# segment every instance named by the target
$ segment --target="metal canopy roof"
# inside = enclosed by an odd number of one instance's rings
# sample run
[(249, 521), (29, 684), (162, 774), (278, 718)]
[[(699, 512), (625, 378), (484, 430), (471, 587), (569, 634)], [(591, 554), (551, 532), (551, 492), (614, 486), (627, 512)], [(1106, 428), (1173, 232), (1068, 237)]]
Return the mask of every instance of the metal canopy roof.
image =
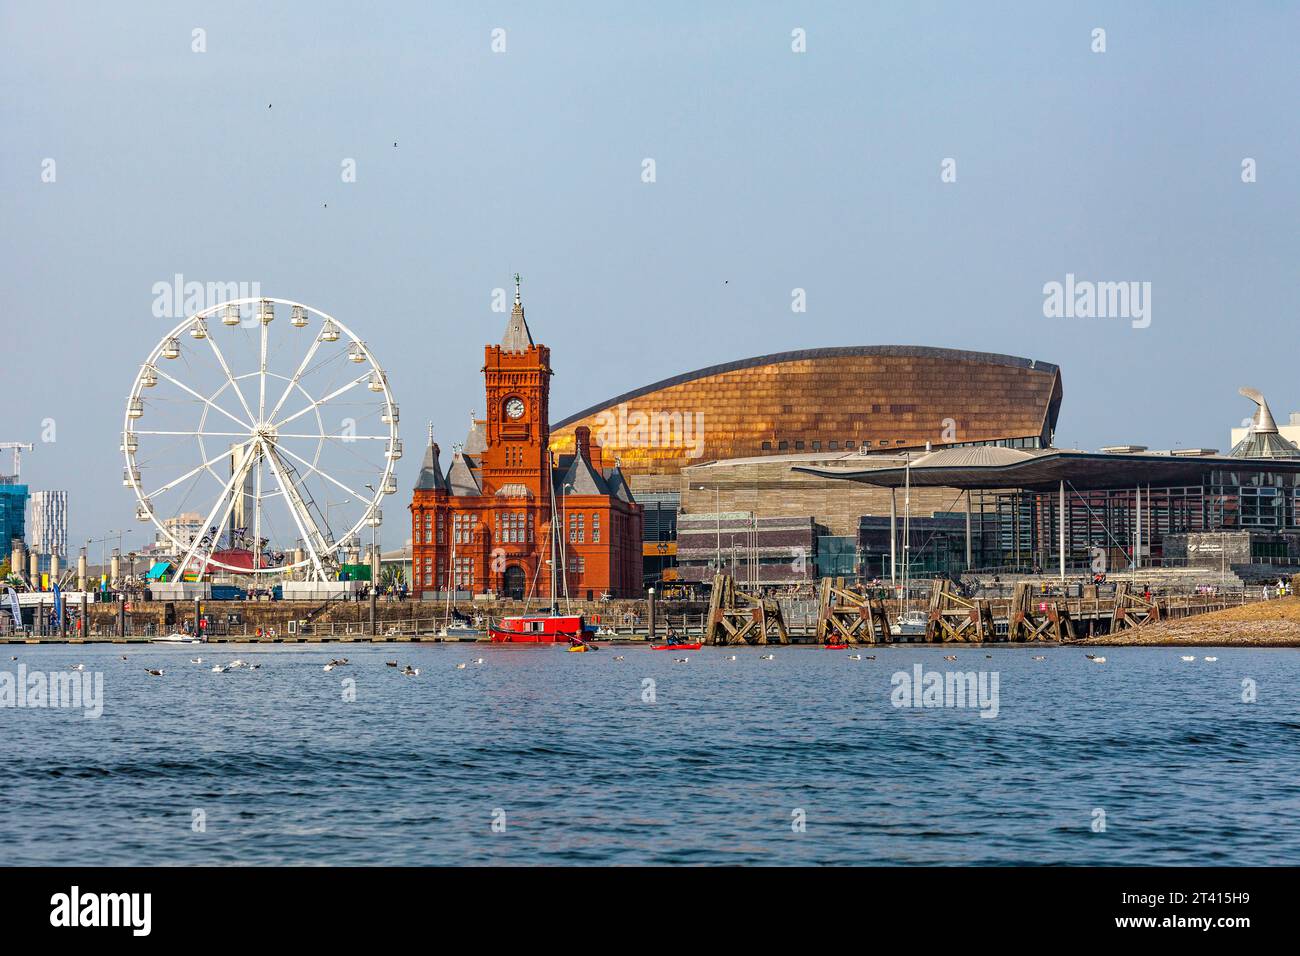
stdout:
[[(1216, 470), (1240, 473), (1279, 472), (1300, 473), (1300, 459), (1245, 459), (1222, 456), (1183, 456), (1152, 454), (1112, 454), (1062, 450), (1022, 451), (1015, 455), (988, 456), (987, 463), (979, 462), (967, 447), (940, 450), (914, 459), (910, 469), (910, 485), (918, 487), (946, 487), (977, 490), (1016, 488), (1028, 490), (1056, 490), (1062, 480), (1077, 490), (1095, 490), (1146, 485), (1200, 485), (1205, 471)], [(863, 469), (793, 466), (793, 471), (828, 478), (836, 478), (884, 487), (899, 488), (906, 482), (906, 467), (870, 468)]]

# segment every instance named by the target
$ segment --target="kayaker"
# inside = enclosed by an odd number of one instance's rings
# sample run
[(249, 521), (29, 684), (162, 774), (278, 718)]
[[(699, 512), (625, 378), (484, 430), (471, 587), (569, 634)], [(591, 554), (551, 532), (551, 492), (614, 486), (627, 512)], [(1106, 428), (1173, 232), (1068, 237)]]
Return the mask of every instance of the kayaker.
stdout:
[(681, 643), (681, 639), (673, 627), (669, 626), (667, 637), (667, 644), (671, 646)]

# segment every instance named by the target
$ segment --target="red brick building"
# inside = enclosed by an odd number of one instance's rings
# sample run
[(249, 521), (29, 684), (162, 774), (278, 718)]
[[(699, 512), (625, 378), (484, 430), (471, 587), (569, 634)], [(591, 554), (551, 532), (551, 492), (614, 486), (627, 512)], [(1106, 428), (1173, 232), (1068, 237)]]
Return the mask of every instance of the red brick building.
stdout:
[(572, 453), (556, 456), (550, 451), (549, 398), (550, 350), (534, 343), (524, 317), (517, 276), (514, 306), (502, 342), (484, 346), (486, 418), (471, 417), (471, 429), (464, 445), (455, 451), (444, 474), (432, 433), (412, 499), (412, 577), (416, 593), (454, 589), (518, 598), (545, 598), (550, 594), (552, 516), (557, 520), (556, 561), (566, 572), (556, 580), (556, 594), (581, 599), (640, 594), (642, 570), (642, 513), (618, 467), (603, 468), (599, 446), (592, 445), (588, 428), (575, 431)]

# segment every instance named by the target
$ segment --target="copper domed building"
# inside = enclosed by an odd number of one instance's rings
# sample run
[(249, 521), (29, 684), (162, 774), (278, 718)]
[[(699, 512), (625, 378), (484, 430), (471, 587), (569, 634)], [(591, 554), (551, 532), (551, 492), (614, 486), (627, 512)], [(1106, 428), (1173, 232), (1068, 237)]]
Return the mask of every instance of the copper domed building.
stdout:
[(685, 373), (614, 397), (568, 417), (553, 426), (551, 448), (558, 452), (572, 452), (575, 430), (585, 425), (599, 441), (610, 465), (617, 458), (636, 489), (652, 476), (676, 476), (684, 466), (715, 460), (786, 454), (891, 450), (935, 444), (996, 444), (1014, 447), (1049, 446), (1063, 394), (1057, 365), (1007, 355), (913, 346), (849, 346), (768, 354)]
[[(619, 466), (644, 510), (643, 553), (647, 582), (707, 578), (710, 568), (725, 566), (743, 577), (741, 554), (763, 555), (764, 567), (750, 571), (764, 581), (807, 581), (819, 571), (810, 564), (792, 573), (786, 557), (793, 552), (817, 555), (821, 571), (849, 571), (864, 515), (889, 515), (889, 492), (864, 486), (847, 489), (843, 482), (797, 470), (800, 466), (843, 465), (846, 459), (889, 466), (897, 453), (933, 446), (996, 446), (1033, 449), (1050, 446), (1062, 399), (1061, 375), (1057, 365), (1009, 355), (914, 346), (849, 346), (768, 354), (689, 372), (619, 395), (563, 419), (551, 429), (551, 449), (571, 455), (578, 429), (587, 428), (604, 455), (604, 466)], [(930, 516), (952, 510), (951, 489), (929, 489), (913, 497), (913, 509)], [(833, 547), (845, 554), (842, 567), (822, 558)]]

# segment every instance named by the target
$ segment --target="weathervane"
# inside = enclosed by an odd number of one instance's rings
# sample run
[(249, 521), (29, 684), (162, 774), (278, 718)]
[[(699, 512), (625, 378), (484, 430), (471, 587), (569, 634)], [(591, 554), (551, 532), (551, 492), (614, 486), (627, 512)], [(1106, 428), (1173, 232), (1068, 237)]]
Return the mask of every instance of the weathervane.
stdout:
[(521, 278), (520, 274), (516, 272), (513, 277), (515, 282), (516, 289), (515, 290), (515, 304), (517, 305), (521, 304), (521, 292), (520, 290)]

